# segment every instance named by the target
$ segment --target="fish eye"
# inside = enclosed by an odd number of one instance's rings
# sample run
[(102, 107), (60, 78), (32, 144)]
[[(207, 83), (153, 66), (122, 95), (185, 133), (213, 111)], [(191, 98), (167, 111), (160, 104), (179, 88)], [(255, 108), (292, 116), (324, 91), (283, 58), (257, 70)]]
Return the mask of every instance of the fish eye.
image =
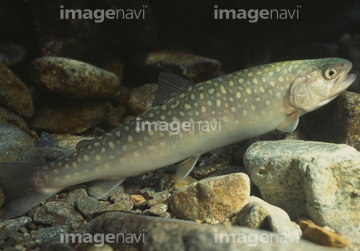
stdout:
[(334, 79), (337, 75), (337, 70), (333, 67), (327, 67), (324, 71), (324, 77), (329, 80), (332, 79)]

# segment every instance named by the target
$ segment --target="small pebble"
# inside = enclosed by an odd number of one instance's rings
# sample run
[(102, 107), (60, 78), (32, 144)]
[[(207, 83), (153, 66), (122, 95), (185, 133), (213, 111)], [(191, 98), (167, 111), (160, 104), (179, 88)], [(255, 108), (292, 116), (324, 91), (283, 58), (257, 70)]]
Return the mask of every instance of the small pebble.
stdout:
[(33, 218), (35, 223), (39, 224), (48, 225), (70, 225), (76, 223), (83, 224), (84, 220), (82, 216), (69, 205), (68, 203), (60, 201), (52, 201), (44, 204), (37, 209)]
[(130, 195), (130, 198), (133, 203), (135, 207), (137, 207), (142, 203), (146, 201), (144, 197), (140, 195)]
[(168, 204), (166, 203), (159, 203), (154, 205), (153, 206), (149, 208), (151, 209), (146, 210), (147, 213), (151, 215), (155, 215), (159, 216), (165, 213), (168, 209)]
[(349, 244), (347, 240), (341, 236), (337, 234), (323, 228), (316, 225), (311, 221), (309, 220), (299, 220), (299, 224), (302, 231), (302, 237), (308, 240), (312, 241), (321, 245), (332, 247), (336, 247), (340, 248), (347, 247)]

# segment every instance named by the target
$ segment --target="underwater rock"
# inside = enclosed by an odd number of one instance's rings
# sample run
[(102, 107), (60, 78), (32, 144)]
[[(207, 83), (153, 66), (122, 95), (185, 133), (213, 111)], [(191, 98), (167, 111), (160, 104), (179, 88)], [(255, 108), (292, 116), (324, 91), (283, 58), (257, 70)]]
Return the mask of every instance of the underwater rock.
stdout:
[(349, 245), (348, 241), (340, 235), (326, 229), (318, 226), (313, 223), (312, 221), (308, 220), (300, 220), (299, 223), (301, 229), (303, 234), (303, 238), (319, 244), (322, 245), (331, 247), (335, 247), (339, 248), (346, 247)]
[(2, 107), (0, 107), (0, 126), (4, 126), (11, 127), (13, 126), (18, 128), (23, 131), (29, 135), (31, 135), (30, 130), (27, 124), (22, 118), (10, 111)]
[(50, 104), (37, 110), (33, 121), (32, 122), (30, 127), (35, 130), (42, 130), (50, 132), (61, 133), (70, 133), (77, 134), (82, 133), (103, 121), (106, 109), (107, 103), (93, 102), (86, 102), (88, 103), (62, 105), (58, 104)]
[(117, 127), (124, 122), (123, 121), (123, 120), (127, 111), (127, 109), (123, 106), (118, 106), (114, 107), (109, 104), (108, 108), (105, 115), (104, 122), (106, 125), (108, 130), (111, 130)]
[(307, 216), (320, 226), (327, 226), (336, 229), (344, 225), (353, 226), (360, 223), (360, 216), (357, 211), (360, 206), (358, 180), (360, 176), (360, 153), (355, 149), (349, 146), (318, 142), (284, 140), (280, 141), (266, 141), (254, 143), (245, 154), (244, 162), (251, 179), (259, 189), (264, 200), (271, 204), (281, 208), (287, 212), (293, 220), (301, 216)]
[(59, 57), (42, 57), (34, 60), (31, 65), (32, 67), (32, 76), (34, 80), (41, 88), (63, 97), (80, 100), (89, 99), (98, 99), (110, 97), (119, 89), (119, 80), (115, 74), (92, 65), (72, 59)]
[(0, 44), (0, 63), (2, 63), (8, 66), (13, 66), (18, 64), (22, 62), (25, 58), (26, 54), (26, 50), (22, 45), (14, 43), (9, 43), (11, 44)]
[[(110, 72), (114, 73), (117, 77), (119, 81), (120, 85), (120, 87), (122, 86), (122, 82), (124, 70), (125, 64), (118, 59), (116, 58), (110, 58), (102, 64), (100, 68), (101, 68)], [(118, 94), (122, 93), (121, 92), (120, 89), (119, 87)]]
[[(274, 130), (268, 133), (240, 142), (236, 144), (231, 146), (231, 152), (233, 152), (233, 164), (240, 166), (244, 166), (244, 155), (247, 150), (250, 146), (256, 142), (261, 141), (284, 140), (282, 139), (295, 140), (309, 140), (307, 137), (299, 133), (298, 129), (297, 129), (292, 133), (290, 133), (282, 132), (278, 130)], [(300, 120), (300, 122), (302, 118), (301, 116)]]
[(300, 227), (296, 223), (291, 221), (290, 221), (289, 217), (285, 218), (277, 214), (270, 214), (267, 218), (269, 225), (270, 229), (274, 232), (280, 235), (285, 235), (291, 236), (296, 239), (300, 239), (300, 238), (302, 234)]
[(55, 137), (50, 134), (45, 132), (41, 132), (41, 134), (39, 138), (35, 141), (35, 146), (39, 148), (44, 147), (57, 147), (59, 146), (59, 142), (58, 141)]
[(42, 132), (40, 137), (35, 141), (35, 145), (40, 153), (44, 158), (46, 162), (50, 162), (68, 156), (74, 152), (73, 150), (64, 149), (59, 147), (59, 141), (52, 135), (45, 132)]
[[(45, 242), (57, 241), (61, 240), (61, 239), (64, 235), (64, 233), (68, 233), (71, 231), (71, 227), (67, 225), (63, 225), (59, 224), (61, 225), (56, 225), (51, 227), (43, 228), (38, 229), (35, 234), (34, 239), (36, 242), (47, 243)], [(71, 247), (67, 246), (66, 245), (66, 243), (62, 243), (65, 244), (65, 245), (59, 246), (62, 248), (58, 250), (62, 250), (67, 251), (72, 251)], [(47, 250), (51, 251), (52, 250), (48, 248)]]
[(85, 197), (78, 198), (75, 203), (75, 207), (81, 214), (86, 216), (91, 217), (92, 214), (99, 212), (105, 211), (105, 209), (109, 206), (109, 202), (100, 201), (96, 199), (89, 196), (83, 196)]
[[(323, 251), (332, 249), (309, 242), (290, 237), (285, 239), (281, 236), (269, 231), (241, 227), (213, 226), (206, 224), (200, 224), (186, 221), (139, 215), (117, 212), (109, 212), (93, 219), (81, 230), (77, 233), (83, 234), (98, 235), (114, 234), (118, 233), (118, 239), (114, 238), (104, 242), (116, 250), (175, 250), (179, 251), (192, 250), (204, 251), (211, 250), (222, 250), (226, 251), (245, 250), (254, 250), (263, 251), (272, 250), (276, 251), (285, 250), (312, 251)], [(77, 250), (86, 250), (95, 243), (79, 242), (71, 245)]]
[(40, 153), (44, 158), (46, 162), (49, 162), (57, 160), (64, 157), (68, 156), (74, 152), (73, 150), (64, 149), (59, 147), (59, 141), (52, 135), (45, 132), (42, 132), (40, 138), (39, 138), (35, 141), (35, 145)]
[(139, 205), (146, 201), (144, 197), (140, 195), (130, 195), (130, 198), (133, 203), (135, 207), (139, 207)]
[[(110, 200), (116, 202), (114, 203), (121, 201), (122, 199), (122, 195), (126, 194), (125, 193), (124, 188), (125, 187), (121, 184), (115, 188), (101, 199), (102, 200)], [(97, 193), (95, 196), (91, 193), (90, 189), (89, 192), (88, 190), (89, 196), (96, 197), (97, 197)]]
[(0, 223), (0, 229), (6, 229), (18, 231), (20, 228), (25, 227), (31, 222), (32, 222), (32, 219), (30, 217), (26, 216), (24, 216), (14, 219), (5, 220), (1, 222)]
[(88, 195), (86, 191), (86, 189), (82, 188), (77, 188), (70, 190), (67, 197), (67, 201), (70, 205), (74, 207), (77, 200), (83, 199), (87, 197), (88, 197)]
[(196, 55), (180, 51), (168, 50), (162, 50), (158, 51), (147, 52), (146, 54), (137, 56), (135, 60), (139, 67), (138, 71), (144, 71), (146, 80), (144, 81), (149, 81), (153, 82), (157, 81), (160, 72), (172, 72), (178, 75), (186, 78), (195, 83), (201, 82), (218, 77), (221, 65), (219, 61), (211, 58)]
[(35, 211), (34, 218), (34, 222), (38, 224), (49, 225), (53, 226), (56, 225), (67, 225), (76, 226), (76, 229), (80, 227), (84, 223), (84, 219), (78, 212), (73, 209), (71, 205), (63, 201), (50, 201), (41, 206)]
[(287, 220), (290, 221), (288, 214), (283, 210), (264, 201), (254, 196), (251, 196), (247, 204), (237, 213), (236, 218), (236, 223), (241, 226), (244, 226), (252, 228), (262, 228), (267, 222), (267, 218), (270, 214), (274, 215), (278, 215)]
[(215, 173), (224, 167), (230, 165), (231, 163), (231, 156), (229, 156), (225, 154), (220, 153), (220, 154), (213, 153), (210, 157), (201, 157), (199, 162), (199, 167), (195, 167), (193, 170), (191, 175), (198, 179), (198, 180), (203, 179)]
[(299, 125), (300, 130), (308, 135), (313, 140), (334, 143), (345, 143), (359, 150), (360, 150), (360, 94), (352, 92), (346, 91), (329, 104), (303, 116), (300, 120)]
[(349, 246), (348, 249), (351, 250), (360, 250), (360, 223), (359, 225), (353, 226), (347, 226), (345, 225), (339, 228), (337, 232), (340, 235), (344, 238), (349, 242)]
[(0, 162), (43, 162), (44, 160), (36, 148), (30, 136), (23, 131), (15, 127), (0, 126)]
[(115, 204), (112, 204), (106, 208), (106, 211), (116, 210), (123, 211), (129, 211), (129, 212), (133, 209), (134, 205), (128, 194), (122, 193), (124, 194), (118, 194), (114, 199)]
[(182, 219), (193, 220), (204, 220), (208, 218), (221, 221), (231, 216), (243, 208), (250, 196), (250, 181), (248, 176), (243, 173), (236, 173), (212, 178), (208, 178), (188, 185), (180, 189), (175, 191), (169, 199), (170, 207), (173, 213)]
[(133, 89), (129, 92), (128, 97), (128, 104), (131, 114), (135, 115), (135, 116), (139, 115), (152, 108), (152, 104), (157, 92), (158, 86), (157, 84), (146, 84), (134, 89)]
[(158, 196), (160, 195), (156, 195), (162, 192), (158, 192), (158, 189), (153, 187), (145, 187), (140, 190), (140, 191), (145, 199), (147, 200), (151, 198), (154, 198), (154, 196)]
[(23, 117), (29, 118), (33, 116), (34, 112), (33, 102), (32, 101), (29, 90), (26, 86), (8, 67), (1, 63), (0, 64), (0, 105), (1, 105), (13, 111), (19, 115)]
[(154, 194), (153, 198), (146, 201), (149, 208), (156, 204), (161, 203), (167, 202), (169, 198), (172, 195), (167, 191), (166, 190), (164, 191), (158, 192)]
[(163, 214), (168, 210), (168, 204), (166, 203), (160, 203), (156, 204), (150, 207), (150, 209), (144, 211), (144, 214), (151, 215), (161, 216)]

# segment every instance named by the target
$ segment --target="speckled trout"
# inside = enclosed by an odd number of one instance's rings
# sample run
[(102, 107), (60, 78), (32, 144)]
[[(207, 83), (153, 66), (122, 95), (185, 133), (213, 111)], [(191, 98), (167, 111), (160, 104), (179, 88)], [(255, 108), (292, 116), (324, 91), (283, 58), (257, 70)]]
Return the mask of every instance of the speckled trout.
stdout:
[(182, 179), (190, 172), (201, 154), (216, 148), (260, 135), (276, 129), (286, 132), (293, 132), (298, 125), (299, 117), (328, 103), (345, 90), (355, 80), (356, 75), (348, 73), (352, 66), (351, 62), (338, 58), (323, 58), (325, 59), (302, 60), (273, 63), (242, 70), (200, 83), (196, 84), (170, 73), (160, 73), (158, 93), (155, 99), (153, 108), (96, 139), (78, 144), (78, 150), (68, 157), (49, 163), (0, 163), (0, 183), (6, 199), (2, 212), (3, 218), (10, 218), (24, 214), (28, 210), (64, 188), (77, 184), (90, 182), (89, 186), (96, 188), (100, 198), (117, 186), (126, 178), (144, 173), (179, 162), (177, 177)]

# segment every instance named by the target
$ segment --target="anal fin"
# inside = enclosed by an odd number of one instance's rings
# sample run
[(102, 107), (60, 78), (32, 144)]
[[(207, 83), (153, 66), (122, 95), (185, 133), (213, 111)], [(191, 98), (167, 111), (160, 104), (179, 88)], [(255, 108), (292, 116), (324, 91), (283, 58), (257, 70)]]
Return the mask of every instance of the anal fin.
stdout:
[(101, 180), (95, 180), (87, 183), (89, 187), (88, 188), (89, 194), (97, 199), (101, 199), (102, 198), (112, 191), (115, 188), (121, 184), (125, 179), (126, 178), (122, 178), (122, 179)]
[(177, 166), (177, 172), (175, 176), (176, 179), (183, 179), (191, 172), (200, 156), (200, 154), (197, 154), (183, 161), (179, 164)]

